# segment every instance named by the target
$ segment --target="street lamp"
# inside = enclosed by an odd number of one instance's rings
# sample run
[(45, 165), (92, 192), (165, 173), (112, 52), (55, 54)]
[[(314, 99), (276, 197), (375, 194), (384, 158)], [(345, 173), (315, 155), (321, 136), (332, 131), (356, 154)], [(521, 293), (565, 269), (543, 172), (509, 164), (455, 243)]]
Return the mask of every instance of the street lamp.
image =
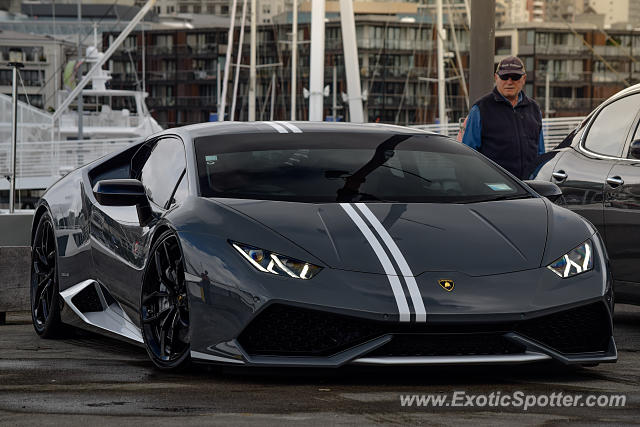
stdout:
[(17, 92), (18, 70), (24, 66), (21, 62), (10, 62), (8, 65), (13, 68), (12, 77), (12, 144), (11, 170), (9, 200), (9, 209), (10, 213), (14, 213), (15, 195), (16, 171), (17, 139), (17, 116), (18, 96)]

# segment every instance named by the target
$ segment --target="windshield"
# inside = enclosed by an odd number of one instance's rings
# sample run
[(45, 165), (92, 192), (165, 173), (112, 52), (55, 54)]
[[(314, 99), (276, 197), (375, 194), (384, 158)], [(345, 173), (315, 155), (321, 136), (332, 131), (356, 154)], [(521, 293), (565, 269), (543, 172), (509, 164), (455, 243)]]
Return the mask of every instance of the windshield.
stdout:
[(201, 196), (209, 197), (291, 201), (317, 203), (368, 201), (393, 202), (461, 203), (528, 197), (529, 193), (518, 183), (474, 151), (450, 139), (434, 135), (393, 135), (378, 133), (305, 133), (295, 134), (250, 134), (213, 136), (197, 138), (195, 142)]

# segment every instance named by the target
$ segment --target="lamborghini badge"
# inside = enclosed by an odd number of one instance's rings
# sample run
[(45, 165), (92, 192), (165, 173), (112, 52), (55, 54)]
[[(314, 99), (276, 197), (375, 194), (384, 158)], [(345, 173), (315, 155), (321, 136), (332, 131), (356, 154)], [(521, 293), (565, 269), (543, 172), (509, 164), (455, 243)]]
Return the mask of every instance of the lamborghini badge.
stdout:
[(438, 282), (443, 289), (450, 292), (451, 291), (454, 289), (454, 281), (449, 279), (442, 279), (438, 281)]

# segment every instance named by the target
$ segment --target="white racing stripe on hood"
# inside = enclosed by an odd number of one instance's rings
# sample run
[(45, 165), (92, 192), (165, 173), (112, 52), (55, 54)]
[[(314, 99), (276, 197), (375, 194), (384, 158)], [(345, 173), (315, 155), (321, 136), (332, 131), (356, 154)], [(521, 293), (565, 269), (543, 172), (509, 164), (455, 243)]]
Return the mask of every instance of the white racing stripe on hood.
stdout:
[(377, 239), (364, 221), (350, 204), (346, 203), (340, 203), (340, 205), (353, 221), (360, 230), (374, 251), (381, 263), (387, 276), (393, 292), (398, 309), (401, 322), (410, 322), (410, 313), (407, 301), (399, 279), (390, 259)]
[(396, 261), (401, 271), (403, 277), (408, 288), (415, 311), (416, 317), (416, 322), (426, 322), (426, 312), (422, 298), (414, 276), (406, 260), (393, 239), (377, 218), (364, 203), (357, 203), (355, 204), (365, 217), (378, 233), (380, 237), (387, 247)]
[(288, 133), (288, 131), (282, 126), (276, 123), (266, 121), (268, 122), (261, 122), (268, 125), (272, 127), (277, 131), (280, 133)]

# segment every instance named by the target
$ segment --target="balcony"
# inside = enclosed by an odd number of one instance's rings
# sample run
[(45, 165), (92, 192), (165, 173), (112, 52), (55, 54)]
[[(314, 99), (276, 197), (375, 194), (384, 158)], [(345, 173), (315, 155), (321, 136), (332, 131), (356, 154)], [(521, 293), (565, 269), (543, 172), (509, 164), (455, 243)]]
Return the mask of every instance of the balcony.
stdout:
[(193, 77), (191, 78), (194, 80), (215, 80), (217, 76), (217, 70), (195, 70), (191, 72)]
[[(416, 79), (419, 77), (428, 77), (429, 69), (425, 67), (392, 66), (382, 66), (380, 65), (376, 66), (370, 62), (368, 67), (361, 67), (361, 77), (375, 77), (378, 81), (382, 78), (405, 78), (410, 71), (411, 77)], [(431, 70), (432, 76), (436, 71), (433, 67)]]
[(21, 62), (25, 65), (30, 65), (47, 64), (47, 57), (42, 53), (37, 52), (35, 53), (29, 51), (25, 52), (13, 52), (5, 51), (0, 53), (0, 62), (15, 62), (13, 61)]
[[(409, 40), (405, 39), (397, 40), (371, 39), (367, 38), (357, 39), (358, 47), (360, 49), (381, 49), (383, 48), (389, 50), (404, 50), (413, 51), (414, 49), (419, 50), (430, 50), (434, 49), (435, 43), (431, 40), (420, 39), (416, 40)], [(325, 46), (327, 50), (342, 50), (342, 38), (325, 39)], [(464, 50), (462, 45), (460, 50)]]
[[(551, 97), (550, 100), (550, 109), (555, 111), (556, 114), (569, 111), (574, 112), (581, 112), (577, 115), (588, 113), (603, 100), (598, 99), (580, 98), (573, 98)], [(535, 99), (541, 107), (545, 109), (546, 101), (544, 97), (539, 97)]]
[(535, 50), (536, 54), (557, 55), (581, 55), (587, 53), (588, 49), (583, 45), (574, 46), (560, 45), (553, 44), (551, 45), (536, 45)]
[(176, 71), (148, 71), (147, 74), (148, 74), (148, 78), (150, 81), (167, 80), (175, 80), (178, 74)]
[(176, 48), (179, 54), (190, 55), (194, 55), (211, 56), (209, 55), (217, 56), (219, 44), (204, 44), (202, 45), (178, 45)]
[(622, 83), (623, 79), (629, 79), (629, 72), (621, 72), (615, 73), (611, 71), (597, 71), (593, 72), (593, 76), (592, 81), (595, 83), (609, 83), (611, 82)]
[(146, 98), (146, 103), (149, 108), (168, 107), (172, 107), (176, 105), (176, 97), (165, 96), (167, 97), (150, 97)]
[(170, 45), (151, 45), (146, 48), (146, 50), (147, 54), (152, 55), (174, 55), (177, 51), (177, 46)]
[(212, 96), (213, 97), (201, 96), (189, 96), (185, 97), (176, 97), (177, 102), (175, 103), (179, 106), (192, 107), (215, 107), (217, 104), (216, 98)]
[(627, 57), (631, 55), (631, 51), (630, 47), (612, 46), (593, 46), (595, 53), (599, 55), (604, 57), (609, 56), (609, 57), (616, 56), (622, 56)]
[[(549, 72), (549, 79), (551, 83), (562, 82), (581, 82), (588, 83), (590, 78), (590, 72), (577, 72), (559, 71)], [(543, 70), (539, 71), (534, 71), (536, 84), (544, 84), (546, 81), (547, 72)]]
[[(33, 79), (23, 78), (22, 82), (23, 82), (25, 87), (35, 87), (40, 88), (44, 85), (45, 81), (38, 79)], [(12, 79), (0, 78), (0, 86), (12, 86)], [(20, 93), (22, 93), (22, 89), (20, 89)], [(18, 84), (21, 85), (21, 83)]]
[(113, 81), (132, 82), (136, 82), (142, 78), (140, 76), (140, 79), (136, 73), (134, 73), (114, 72), (116, 73), (111, 73), (112, 79)]

